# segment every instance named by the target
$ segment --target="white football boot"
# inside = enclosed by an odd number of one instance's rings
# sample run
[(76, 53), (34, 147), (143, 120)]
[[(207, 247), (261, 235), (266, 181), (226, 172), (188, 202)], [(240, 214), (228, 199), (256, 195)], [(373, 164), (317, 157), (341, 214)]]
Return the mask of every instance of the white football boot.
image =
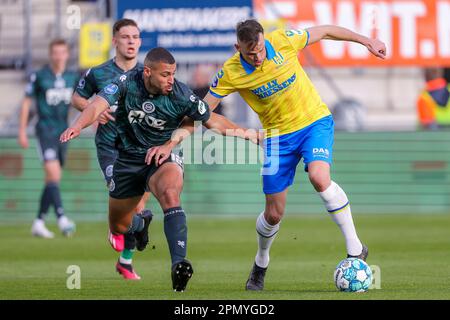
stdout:
[(38, 219), (34, 220), (31, 230), (32, 235), (38, 237), (45, 238), (49, 239), (54, 238), (54, 234), (46, 228), (44, 221), (41, 219)]

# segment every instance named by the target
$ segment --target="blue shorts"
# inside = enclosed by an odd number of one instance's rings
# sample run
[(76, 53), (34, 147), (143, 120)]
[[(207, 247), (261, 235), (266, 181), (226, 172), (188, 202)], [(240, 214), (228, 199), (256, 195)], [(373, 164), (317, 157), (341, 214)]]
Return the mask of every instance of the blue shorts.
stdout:
[(275, 137), (267, 138), (264, 143), (265, 157), (264, 165), (262, 170), (263, 182), (263, 193), (268, 194), (282, 192), (293, 183), (297, 166), (302, 157), (305, 164), (305, 171), (308, 171), (308, 163), (315, 161), (324, 161), (331, 164), (332, 160), (332, 150), (334, 138), (334, 122), (331, 115), (320, 119), (300, 130), (287, 134)]

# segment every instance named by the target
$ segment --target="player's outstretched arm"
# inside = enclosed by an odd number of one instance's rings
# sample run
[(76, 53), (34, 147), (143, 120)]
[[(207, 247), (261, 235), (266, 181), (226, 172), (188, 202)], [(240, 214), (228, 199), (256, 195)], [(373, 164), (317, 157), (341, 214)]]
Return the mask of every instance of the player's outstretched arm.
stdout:
[(83, 112), (89, 104), (89, 100), (81, 96), (76, 92), (74, 92), (71, 99), (71, 105), (76, 109), (81, 112)]
[[(214, 130), (218, 133), (225, 136), (235, 136), (241, 138), (250, 140), (255, 143), (259, 143), (259, 135), (257, 131), (253, 130), (246, 129), (239, 126), (227, 118), (221, 115), (215, 113), (211, 113), (210, 119), (203, 124), (209, 129)], [(209, 91), (203, 100), (209, 105), (211, 112), (218, 106), (222, 99), (218, 98), (214, 96)]]
[(359, 43), (367, 47), (370, 52), (377, 57), (385, 59), (386, 55), (386, 48), (385, 44), (381, 41), (377, 39), (372, 39), (360, 34), (354, 32), (348, 29), (342, 27), (331, 25), (323, 25), (309, 28), (307, 30), (309, 34), (309, 38), (308, 45), (313, 44), (321, 40), (327, 39), (332, 40), (350, 41), (354, 42)]
[[(83, 97), (76, 92), (73, 93), (71, 100), (71, 105), (76, 109), (81, 112), (83, 112), (89, 104), (89, 100)], [(103, 125), (107, 123), (109, 121), (115, 121), (114, 117), (110, 114), (114, 111), (108, 108), (102, 113), (100, 115), (98, 119), (99, 123)]]
[(32, 99), (29, 97), (25, 97), (22, 103), (19, 121), (18, 144), (23, 148), (28, 148), (29, 144), (26, 130), (28, 122), (29, 114), (29, 109), (32, 103)]
[(62, 133), (59, 140), (63, 143), (75, 138), (80, 134), (81, 130), (91, 125), (98, 117), (102, 112), (106, 110), (109, 106), (108, 102), (103, 98), (97, 95), (94, 99), (86, 108), (71, 126)]

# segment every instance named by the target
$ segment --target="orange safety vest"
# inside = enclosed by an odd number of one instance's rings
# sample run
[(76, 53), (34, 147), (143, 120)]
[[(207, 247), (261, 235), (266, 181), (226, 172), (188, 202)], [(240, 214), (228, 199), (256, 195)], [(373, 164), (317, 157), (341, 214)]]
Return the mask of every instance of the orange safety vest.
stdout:
[[(437, 84), (442, 88), (443, 83), (445, 87), (445, 79), (437, 79), (431, 81), (427, 83), (427, 90), (423, 90), (418, 100), (417, 107), (419, 121), (422, 125), (427, 126), (431, 124), (435, 123), (440, 126), (450, 126), (450, 99), (448, 99), (447, 104), (443, 106), (438, 104), (433, 98), (429, 92), (438, 89)], [(450, 85), (447, 85), (446, 89), (450, 92)]]

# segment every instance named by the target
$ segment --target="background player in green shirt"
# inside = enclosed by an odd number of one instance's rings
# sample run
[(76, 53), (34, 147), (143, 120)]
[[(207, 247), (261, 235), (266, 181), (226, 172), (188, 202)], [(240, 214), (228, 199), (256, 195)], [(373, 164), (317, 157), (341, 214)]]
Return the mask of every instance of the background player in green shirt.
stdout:
[[(83, 111), (89, 103), (88, 99), (97, 94), (115, 78), (123, 75), (128, 71), (144, 66), (137, 61), (138, 57), (138, 52), (141, 44), (140, 31), (135, 21), (130, 19), (122, 19), (115, 22), (113, 26), (113, 36), (112, 41), (115, 48), (115, 57), (100, 65), (88, 70), (80, 80), (78, 85), (72, 97), (72, 105), (80, 111)], [(118, 155), (117, 146), (118, 135), (114, 119), (117, 106), (116, 102), (99, 117), (100, 124), (97, 129), (95, 139), (98, 161), (109, 189), (112, 177), (113, 167)], [(134, 234), (126, 234), (123, 241), (111, 241), (115, 250), (121, 252), (119, 259), (116, 264), (116, 269), (125, 279), (134, 280), (139, 280), (140, 276), (135, 272), (132, 266), (132, 259), (134, 250), (136, 246)], [(149, 193), (147, 191), (138, 204), (135, 209), (135, 213), (146, 216), (151, 222), (151, 214), (150, 210), (144, 210), (145, 204), (149, 197)]]
[(79, 73), (65, 69), (69, 56), (69, 48), (67, 43), (60, 38), (51, 42), (49, 46), (49, 53), (50, 63), (32, 75), (26, 90), (26, 95), (22, 103), (20, 118), (18, 141), (21, 147), (28, 148), (29, 144), (26, 130), (28, 122), (29, 112), (33, 99), (35, 99), (38, 118), (36, 126), (36, 132), (38, 152), (44, 164), (45, 176), (45, 185), (41, 197), (38, 215), (34, 222), (31, 230), (33, 235), (45, 238), (53, 238), (54, 234), (47, 229), (44, 222), (45, 216), (50, 206), (54, 206), (58, 221), (59, 230), (66, 236), (72, 235), (75, 230), (75, 224), (65, 216), (59, 188), (59, 183), (68, 145), (59, 144), (59, 135), (67, 128), (68, 114), (72, 92), (79, 78)]

